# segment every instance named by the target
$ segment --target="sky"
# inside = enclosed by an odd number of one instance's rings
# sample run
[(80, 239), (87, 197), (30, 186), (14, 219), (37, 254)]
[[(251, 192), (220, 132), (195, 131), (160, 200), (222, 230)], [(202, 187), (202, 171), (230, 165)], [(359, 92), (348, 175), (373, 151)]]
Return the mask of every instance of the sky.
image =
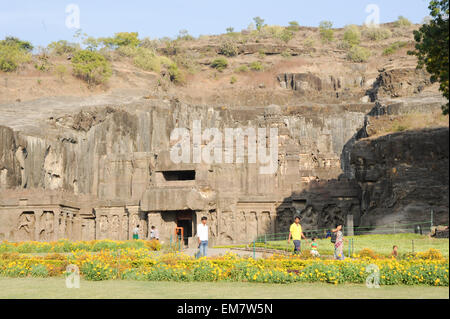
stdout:
[(268, 25), (288, 25), (288, 21), (298, 21), (301, 26), (317, 26), (323, 20), (333, 21), (333, 27), (342, 27), (348, 24), (363, 24), (367, 17), (374, 15), (375, 11), (366, 12), (367, 5), (375, 4), (379, 9), (379, 23), (393, 22), (400, 14), (415, 23), (420, 23), (424, 17), (428, 15), (428, 0), (300, 0), (219, 0), (132, 0), (124, 1), (102, 0), (38, 0), (18, 0), (12, 1), (0, 0), (0, 38), (7, 36), (15, 36), (31, 42), (36, 46), (45, 46), (53, 41), (62, 40), (74, 41), (73, 35), (78, 27), (90, 36), (98, 37), (111, 36), (117, 32), (138, 32), (140, 38), (176, 37), (180, 30), (186, 30), (194, 36), (225, 33), (226, 28), (233, 27), (236, 32), (246, 28), (257, 15), (263, 18)]

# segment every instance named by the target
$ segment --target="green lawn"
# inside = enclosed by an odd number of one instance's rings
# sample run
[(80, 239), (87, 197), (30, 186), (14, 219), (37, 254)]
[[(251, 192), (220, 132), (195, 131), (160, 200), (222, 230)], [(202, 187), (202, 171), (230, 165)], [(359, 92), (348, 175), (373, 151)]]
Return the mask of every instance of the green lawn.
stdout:
[(238, 299), (260, 298), (265, 299), (300, 299), (305, 298), (309, 299), (326, 298), (389, 298), (449, 298), (449, 287), (405, 286), (383, 286), (377, 289), (370, 289), (363, 285), (355, 285), (351, 284), (341, 285), (302, 283), (284, 285), (276, 284), (237, 283), (218, 282), (214, 283), (192, 282), (187, 283), (171, 282), (149, 282), (116, 280), (95, 282), (82, 280), (79, 289), (69, 289), (65, 287), (65, 281), (63, 277), (53, 278), (0, 278), (0, 298), (66, 298), (70, 299), (77, 298), (112, 298), (185, 299), (229, 298)]
[[(412, 252), (413, 247), (414, 246), (414, 252), (425, 251), (431, 248), (439, 249), (444, 256), (449, 257), (449, 239), (435, 239), (424, 235), (404, 233), (404, 234), (363, 235), (345, 237), (346, 241), (344, 245), (344, 252), (346, 256), (348, 253), (348, 246), (350, 242), (350, 239), (353, 239), (354, 252), (356, 253), (365, 248), (369, 248), (380, 254), (391, 254), (393, 245), (397, 245), (399, 249), (399, 254)], [(317, 239), (319, 253), (322, 255), (333, 255), (333, 245), (330, 241), (330, 239)], [(282, 240), (280, 241), (268, 241), (266, 246), (270, 248), (279, 248), (293, 250), (293, 242), (289, 246), (286, 240)], [(310, 237), (308, 243), (302, 242), (302, 249), (309, 249), (310, 241)]]

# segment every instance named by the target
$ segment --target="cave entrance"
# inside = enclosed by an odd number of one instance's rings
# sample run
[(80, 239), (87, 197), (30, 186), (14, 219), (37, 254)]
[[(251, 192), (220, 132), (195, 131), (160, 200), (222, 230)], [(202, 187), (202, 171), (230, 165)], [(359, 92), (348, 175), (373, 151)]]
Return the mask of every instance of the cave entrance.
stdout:
[(183, 229), (183, 239), (182, 239), (185, 246), (188, 246), (189, 238), (193, 236), (194, 220), (194, 212), (191, 210), (187, 210), (183, 211), (177, 211), (176, 214), (176, 219), (177, 227), (182, 227)]
[(181, 170), (177, 171), (166, 171), (162, 172), (163, 176), (166, 181), (184, 181), (195, 180), (195, 170)]

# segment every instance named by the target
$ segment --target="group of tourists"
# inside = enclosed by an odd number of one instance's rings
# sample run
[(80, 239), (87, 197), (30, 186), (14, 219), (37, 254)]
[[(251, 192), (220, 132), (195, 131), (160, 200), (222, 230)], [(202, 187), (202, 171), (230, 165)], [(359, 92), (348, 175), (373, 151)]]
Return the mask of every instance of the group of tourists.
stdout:
[[(299, 254), (301, 251), (301, 243), (302, 237), (308, 244), (308, 240), (302, 231), (302, 227), (300, 223), (300, 216), (295, 216), (294, 222), (290, 227), (289, 235), (288, 240), (289, 245), (292, 238), (294, 246), (294, 254)], [(334, 245), (334, 258), (338, 260), (344, 260), (345, 257), (343, 251), (344, 238), (342, 230), (343, 226), (339, 224), (336, 228), (331, 230), (331, 232), (327, 233), (327, 239), (329, 234), (331, 241)], [(311, 240), (310, 248), (310, 252), (312, 256), (316, 257), (320, 257), (318, 250), (318, 244), (314, 236)]]
[[(159, 231), (155, 226), (151, 226), (151, 229), (149, 237), (150, 240), (159, 240)], [(137, 240), (138, 238), (139, 240), (139, 234), (140, 232), (139, 225), (135, 225), (137, 226), (133, 229), (133, 239)]]

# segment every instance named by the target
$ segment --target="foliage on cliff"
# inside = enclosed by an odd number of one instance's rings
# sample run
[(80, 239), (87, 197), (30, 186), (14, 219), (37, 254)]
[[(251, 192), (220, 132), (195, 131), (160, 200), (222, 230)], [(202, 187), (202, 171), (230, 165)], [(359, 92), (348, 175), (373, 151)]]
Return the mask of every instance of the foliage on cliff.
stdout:
[[(423, 24), (419, 30), (414, 31), (414, 35), (416, 43), (414, 51), (408, 53), (418, 56), (418, 68), (425, 66), (427, 71), (431, 74), (431, 82), (440, 81), (440, 89), (445, 97), (449, 100), (449, 0), (432, 0), (429, 5), (430, 13), (432, 18), (429, 23)], [(449, 105), (448, 103), (442, 107), (444, 114), (448, 114), (448, 109)]]

